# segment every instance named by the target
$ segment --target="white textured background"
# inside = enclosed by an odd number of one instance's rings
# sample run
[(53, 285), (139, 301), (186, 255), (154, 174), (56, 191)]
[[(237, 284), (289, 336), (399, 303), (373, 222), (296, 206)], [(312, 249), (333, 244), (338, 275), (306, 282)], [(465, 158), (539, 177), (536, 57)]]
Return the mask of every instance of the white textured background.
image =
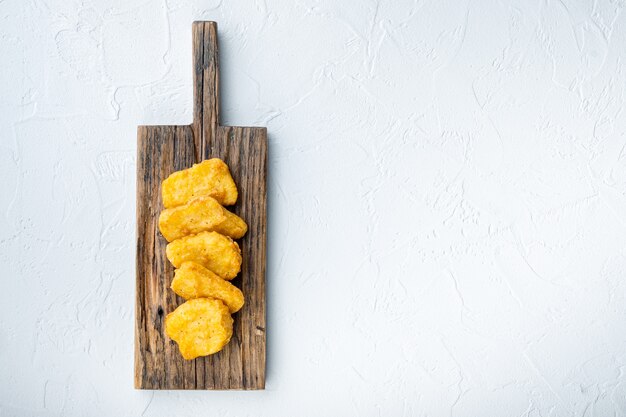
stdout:
[[(0, 264), (0, 415), (5, 416), (552, 416), (626, 416), (626, 113), (625, 109), (626, 14), (624, 1), (368, 1), (4, 0), (0, 2)], [(141, 124), (183, 124), (191, 122), (191, 21), (218, 20), (221, 51), (223, 124), (268, 126), (270, 138), (268, 297), (268, 378), (265, 392), (154, 392), (133, 390), (134, 229), (136, 125)]]

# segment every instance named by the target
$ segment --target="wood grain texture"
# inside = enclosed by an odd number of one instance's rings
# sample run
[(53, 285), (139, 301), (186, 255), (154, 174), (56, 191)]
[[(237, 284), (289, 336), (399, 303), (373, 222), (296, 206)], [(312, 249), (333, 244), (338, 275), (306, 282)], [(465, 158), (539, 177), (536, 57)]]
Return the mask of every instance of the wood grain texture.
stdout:
[[(194, 22), (192, 28), (194, 72), (194, 120), (190, 126), (138, 126), (137, 175), (137, 235), (135, 337), (135, 387), (141, 389), (265, 389), (265, 290), (267, 133), (265, 128), (219, 126), (219, 87), (217, 25), (213, 22)], [(158, 231), (158, 215), (163, 208), (161, 199), (160, 184), (169, 174), (211, 157), (221, 158), (228, 164), (239, 191), (239, 199), (236, 205), (227, 208), (246, 220), (249, 226), (248, 232), (239, 242), (243, 258), (241, 273), (232, 282), (243, 290), (246, 304), (234, 317), (234, 332), (230, 343), (217, 354), (188, 361), (181, 358), (177, 345), (164, 334), (164, 317), (184, 301), (169, 289), (175, 270), (165, 257), (166, 241)]]

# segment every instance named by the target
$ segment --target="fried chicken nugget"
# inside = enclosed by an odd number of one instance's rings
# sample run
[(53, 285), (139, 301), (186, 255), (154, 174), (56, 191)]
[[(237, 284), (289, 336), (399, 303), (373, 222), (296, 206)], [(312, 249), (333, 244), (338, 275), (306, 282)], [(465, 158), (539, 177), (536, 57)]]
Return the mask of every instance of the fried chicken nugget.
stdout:
[(217, 158), (213, 158), (194, 165), (190, 168), (172, 173), (169, 177), (164, 180), (162, 184), (162, 192), (163, 204), (165, 208), (169, 208), (185, 204), (195, 197), (208, 195), (214, 198), (221, 204), (226, 206), (235, 204), (238, 196), (238, 192), (235, 184), (228, 167), (223, 161)]
[(233, 321), (228, 308), (222, 301), (211, 298), (200, 298), (187, 301), (175, 309), (172, 313), (168, 314), (165, 320), (165, 330), (167, 335), (178, 344), (180, 352), (184, 359), (190, 360), (200, 356), (206, 356), (220, 351), (231, 339), (233, 332)]
[(171, 241), (187, 235), (194, 234), (205, 231), (214, 231), (235, 239), (241, 238), (247, 231), (247, 225), (244, 220), (229, 211), (220, 205), (214, 198), (207, 196), (202, 196), (193, 199), (186, 204), (172, 208), (163, 210), (159, 217), (159, 229), (167, 241)]
[(241, 290), (227, 281), (221, 278), (209, 270), (194, 262), (184, 262), (176, 272), (171, 284), (171, 289), (178, 295), (187, 300), (191, 299), (209, 297), (221, 300), (228, 306), (230, 313), (234, 313), (240, 310), (244, 304), (244, 297)]
[(166, 255), (169, 261), (177, 268), (181, 266), (183, 262), (190, 261), (198, 263), (224, 279), (231, 280), (239, 273), (242, 261), (241, 251), (238, 245), (230, 238), (215, 232), (201, 232), (201, 233), (180, 238), (169, 243), (166, 248)]

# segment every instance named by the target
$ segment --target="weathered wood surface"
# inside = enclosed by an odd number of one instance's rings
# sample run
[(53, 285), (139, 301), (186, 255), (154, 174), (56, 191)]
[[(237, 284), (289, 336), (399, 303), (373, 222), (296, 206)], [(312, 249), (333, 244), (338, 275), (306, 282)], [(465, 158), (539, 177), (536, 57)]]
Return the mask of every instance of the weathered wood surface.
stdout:
[[(228, 127), (219, 125), (219, 86), (217, 26), (214, 22), (193, 22), (194, 98), (194, 120), (190, 126), (139, 126), (137, 148), (137, 225), (135, 347), (135, 387), (141, 389), (263, 389), (265, 384), (265, 269), (266, 247), (266, 184), (267, 138), (266, 129), (258, 127)], [(175, 270), (165, 257), (166, 241), (158, 231), (157, 222), (162, 206), (160, 184), (169, 174), (211, 157), (221, 158), (228, 164), (239, 191), (239, 199), (236, 205), (228, 208), (246, 220), (249, 226), (248, 234), (238, 241), (242, 250), (243, 260), (241, 272), (232, 282), (244, 291), (246, 305), (234, 316), (234, 334), (229, 344), (219, 353), (189, 361), (184, 360), (179, 353), (177, 345), (164, 334), (164, 317), (184, 301), (169, 289)]]

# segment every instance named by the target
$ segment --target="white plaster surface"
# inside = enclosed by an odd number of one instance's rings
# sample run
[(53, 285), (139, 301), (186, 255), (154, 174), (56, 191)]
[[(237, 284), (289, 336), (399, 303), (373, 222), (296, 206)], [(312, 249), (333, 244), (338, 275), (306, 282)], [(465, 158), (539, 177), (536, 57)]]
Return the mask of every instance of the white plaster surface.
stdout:
[[(0, 5), (0, 351), (0, 416), (582, 416), (626, 416), (626, 74), (626, 3), (622, 0), (564, 1), (374, 1), (1, 0)], [(133, 390), (133, 346), (136, 130), (137, 124), (184, 124), (192, 121), (191, 21), (216, 20), (220, 28), (223, 124), (267, 126), (270, 138), (267, 390), (260, 392), (154, 392)]]

